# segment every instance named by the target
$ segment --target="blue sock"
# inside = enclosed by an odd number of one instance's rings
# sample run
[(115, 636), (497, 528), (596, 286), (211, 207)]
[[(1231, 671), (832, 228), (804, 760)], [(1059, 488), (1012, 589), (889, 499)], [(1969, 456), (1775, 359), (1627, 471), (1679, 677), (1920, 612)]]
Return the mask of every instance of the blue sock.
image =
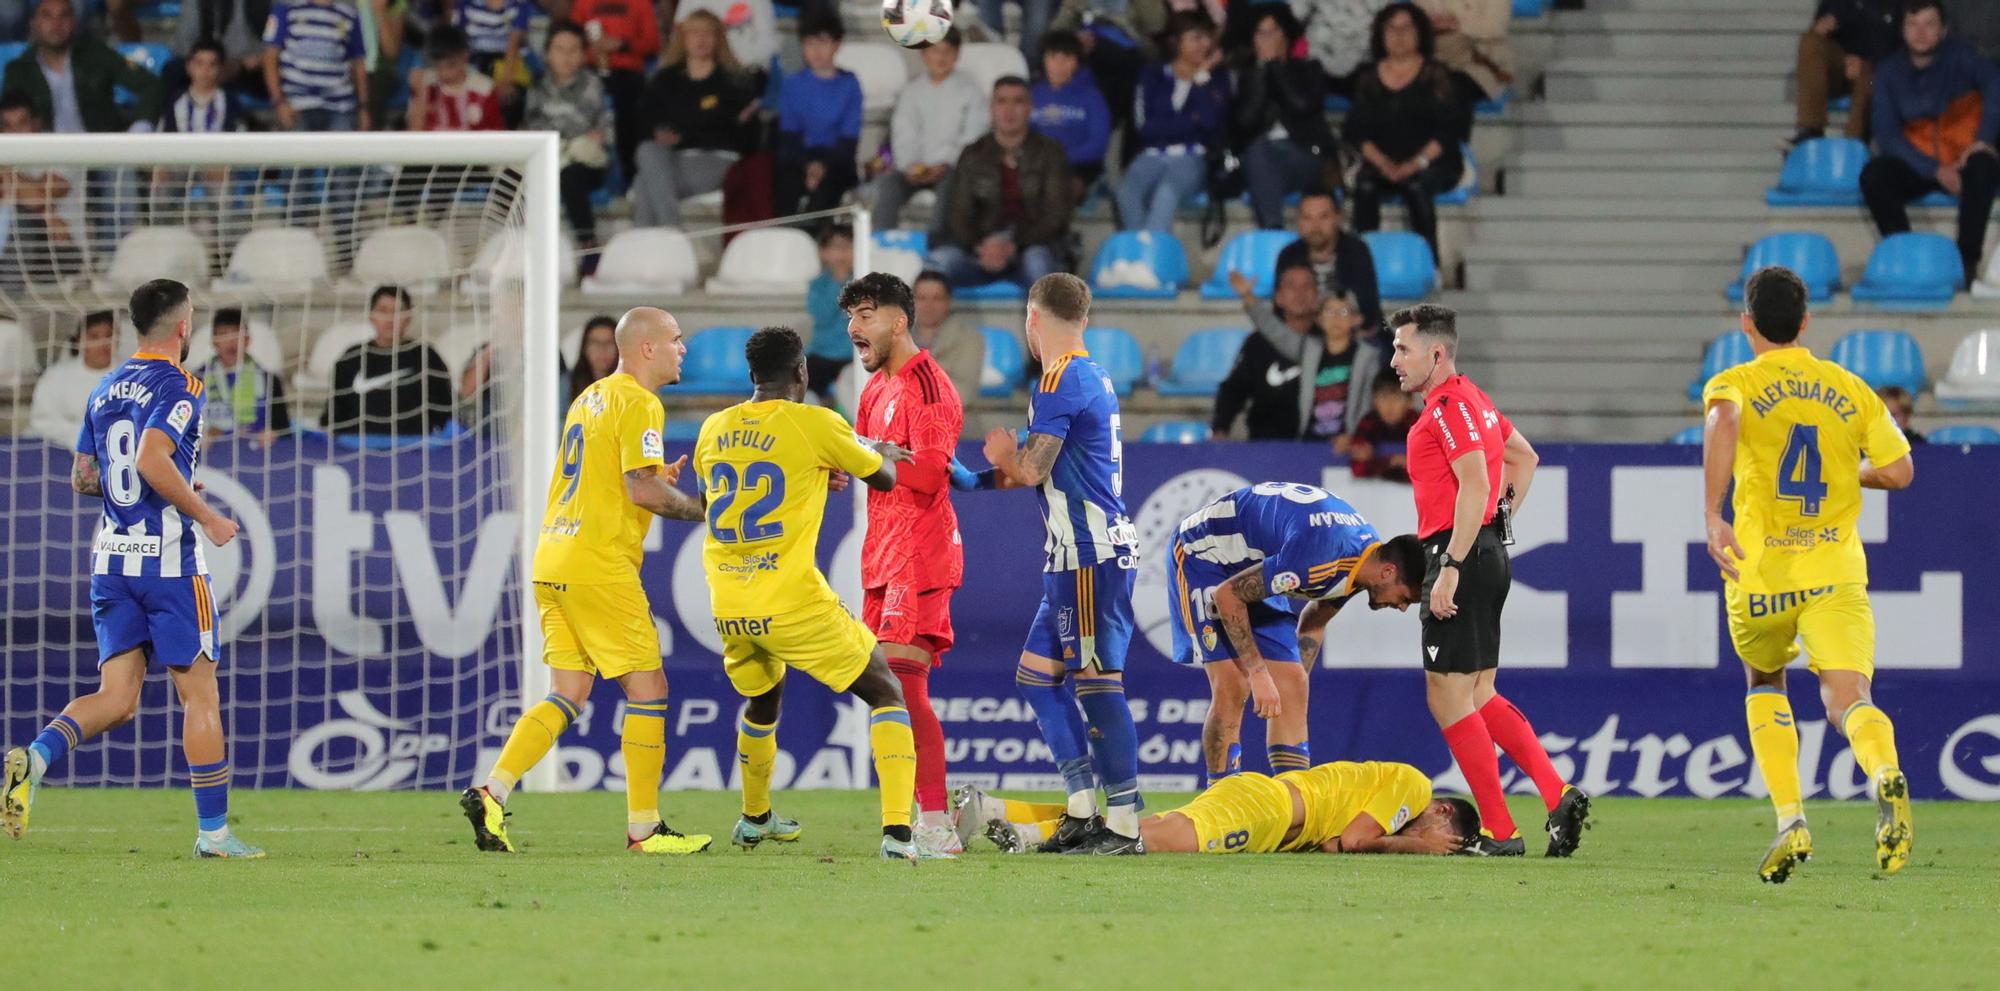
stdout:
[(1241, 743), (1231, 743), (1227, 749), (1224, 768), (1207, 768), (1207, 783), (1212, 784), (1224, 778), (1242, 772)]
[(193, 787), (199, 829), (212, 832), (227, 828), (227, 812), (230, 775), (229, 763), (225, 760), (210, 764), (190, 765), (190, 776)]
[(1039, 728), (1059, 767), (1066, 767), (1081, 759), (1087, 771), (1088, 759), (1083, 736), (1075, 731), (1075, 725), (1079, 720), (1069, 694), (1064, 688), (1061, 677), (1045, 674), (1023, 665), (1017, 667), (1016, 676), (1017, 690), (1035, 712)]
[(1310, 767), (1310, 753), (1308, 740), (1295, 745), (1270, 744), (1267, 748), (1267, 754), (1273, 775), (1296, 770), (1304, 770)]
[(1076, 680), (1077, 696), (1093, 732), (1093, 741), (1100, 751), (1107, 805), (1114, 809), (1124, 806), (1143, 807), (1137, 785), (1137, 745), (1136, 732), (1121, 681), (1114, 678), (1079, 676)]
[(29, 746), (40, 758), (44, 773), (65, 758), (69, 752), (81, 743), (83, 738), (79, 725), (68, 715), (59, 715), (46, 726)]

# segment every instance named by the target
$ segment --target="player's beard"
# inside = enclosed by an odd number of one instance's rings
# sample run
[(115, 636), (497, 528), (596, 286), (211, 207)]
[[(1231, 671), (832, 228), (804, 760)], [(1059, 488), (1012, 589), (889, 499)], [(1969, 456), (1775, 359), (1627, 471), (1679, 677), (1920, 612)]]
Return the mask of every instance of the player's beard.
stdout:
[(182, 338), (178, 362), (184, 364), (187, 360), (191, 350), (191, 334)]

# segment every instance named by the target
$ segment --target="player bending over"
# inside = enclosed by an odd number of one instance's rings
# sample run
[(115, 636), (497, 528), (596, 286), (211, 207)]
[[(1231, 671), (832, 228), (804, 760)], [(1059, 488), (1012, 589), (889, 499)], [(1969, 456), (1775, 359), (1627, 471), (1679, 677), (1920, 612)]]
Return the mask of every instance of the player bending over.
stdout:
[(774, 816), (769, 796), (785, 670), (796, 668), (837, 692), (850, 692), (870, 707), (870, 747), (880, 787), (883, 859), (951, 856), (941, 851), (920, 849), (912, 840), (910, 809), (917, 767), (910, 717), (897, 679), (872, 633), (847, 612), (817, 567), (815, 557), (830, 481), (852, 474), (878, 492), (896, 485), (895, 461), (909, 461), (909, 452), (884, 441), (863, 441), (837, 412), (804, 404), (808, 378), (802, 341), (789, 327), (766, 327), (753, 334), (745, 348), (754, 390), (750, 400), (709, 416), (701, 428), (694, 461), (708, 511), (704, 558), (727, 677), (747, 702), (737, 733), (744, 801), (734, 840), (747, 849), (766, 839), (793, 841), (801, 832), (798, 822)]
[(140, 333), (140, 351), (101, 381), (88, 398), (71, 479), (78, 494), (103, 496), (102, 520), (93, 552), (91, 603), (99, 651), (99, 689), (75, 699), (27, 747), (8, 750), (0, 799), (0, 824), (17, 840), (25, 833), (36, 788), (49, 769), (85, 740), (132, 721), (150, 662), (166, 667), (183, 710), (182, 742), (195, 798), (198, 832), (192, 853), (198, 858), (262, 858), (265, 852), (232, 835), (227, 819), (230, 770), (221, 718), (216, 668), (220, 655), (216, 626), (218, 615), (201, 544), (190, 523), (219, 548), (238, 533), (238, 526), (208, 505), (192, 481), (199, 459), (205, 399), (202, 381), (182, 367), (191, 330), (190, 290), (179, 282), (159, 278), (141, 285), (130, 297), (129, 312)]
[[(1226, 494), (1182, 520), (1172, 539), (1168, 596), (1176, 664), (1203, 666), (1213, 697), (1201, 734), (1210, 783), (1241, 770), (1240, 731), (1245, 700), (1254, 698), (1258, 715), (1266, 720), (1267, 755), (1273, 774), (1310, 767), (1308, 731), (1309, 675), (1320, 653), (1326, 625), (1348, 600), (1365, 589), (1371, 609), (1406, 609), (1419, 598), (1424, 565), (1421, 545), (1412, 534), (1384, 542), (1352, 506), (1322, 488), (1296, 483), (1265, 482)], [(1295, 619), (1282, 597), (1305, 602)]]
[(698, 500), (675, 487), (686, 457), (666, 465), (663, 448), (664, 411), (656, 391), (679, 381), (686, 344), (676, 319), (660, 309), (643, 307), (628, 311), (614, 328), (620, 363), (614, 372), (580, 392), (568, 409), (532, 571), (553, 691), (518, 719), (484, 787), (468, 788), (460, 797), (480, 851), (515, 852), (506, 828), (506, 802), (521, 777), (547, 754), (586, 705), (598, 676), (616, 681), (627, 697), (620, 748), (626, 762), (627, 850), (649, 854), (691, 854), (709, 847), (709, 835), (682, 835), (662, 822), (657, 800), (665, 758), (665, 722), (668, 694), (652, 612), (639, 576), (643, 542), (653, 515), (692, 522), (704, 518)]
[[(1433, 797), (1430, 780), (1412, 765), (1380, 762), (1337, 762), (1269, 777), (1255, 772), (1234, 774), (1214, 783), (1184, 806), (1140, 821), (1147, 852), (1232, 854), (1285, 852), (1451, 854), (1479, 831), (1479, 817), (1473, 803), (1458, 797)], [(988, 817), (987, 836), (1006, 852), (1021, 852), (1055, 829), (1064, 806), (996, 799), (971, 788), (960, 791), (967, 810)]]
[[(1777, 812), (1778, 835), (1758, 868), (1762, 880), (1781, 884), (1812, 852), (1801, 795), (1798, 740), (1784, 672), (1803, 641), (1829, 721), (1845, 736), (1877, 799), (1876, 859), (1884, 873), (1898, 872), (1909, 860), (1913, 837), (1907, 782), (1899, 767), (1891, 721), (1870, 699), (1876, 631), (1867, 592), (1867, 564), (1858, 528), (1862, 488), (1905, 489), (1913, 479), (1910, 445), (1867, 383), (1831, 362), (1817, 359), (1799, 342), (1808, 323), (1805, 288), (1798, 275), (1770, 266), (1748, 280), (1742, 326), (1755, 360), (1717, 374), (1705, 387), (1704, 471), (1707, 548), (1722, 572), (1729, 633), (1748, 677), (1746, 712), (1753, 752)], [(1733, 526), (1722, 514), (1733, 480)]]

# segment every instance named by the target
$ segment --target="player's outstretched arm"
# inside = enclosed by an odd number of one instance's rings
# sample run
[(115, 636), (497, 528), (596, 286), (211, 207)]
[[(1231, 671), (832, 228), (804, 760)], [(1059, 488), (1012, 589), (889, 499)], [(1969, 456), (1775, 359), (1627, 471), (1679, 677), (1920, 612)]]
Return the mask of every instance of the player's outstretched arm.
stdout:
[(1525, 502), (1530, 485), (1539, 462), (1539, 455), (1521, 432), (1516, 428), (1508, 436), (1503, 451), (1502, 494), (1509, 499), (1512, 512), (1518, 514)]
[(897, 464), (911, 462), (913, 457), (912, 452), (888, 441), (865, 439), (864, 444), (883, 456), (882, 466), (875, 472), (862, 477), (862, 481), (872, 489), (878, 491), (887, 491), (895, 487), (898, 475)]
[(82, 495), (91, 496), (102, 496), (102, 488), (99, 462), (96, 456), (78, 453), (74, 459), (71, 480), (73, 490)]
[(1899, 459), (1881, 467), (1865, 466), (1860, 470), (1860, 485), (1865, 488), (1888, 490), (1900, 490), (1906, 488), (1912, 483), (1914, 471), (1912, 459), (1906, 454)]
[(1339, 836), (1321, 845), (1320, 851), (1330, 853), (1350, 853), (1441, 855), (1452, 853), (1461, 847), (1464, 840), (1445, 830), (1406, 830), (1404, 834), (1390, 834), (1369, 814), (1363, 811), (1354, 819)]
[(1282, 709), (1277, 688), (1265, 660), (1258, 651), (1248, 612), (1249, 603), (1263, 600), (1269, 593), (1263, 574), (1263, 563), (1259, 562), (1238, 573), (1216, 588), (1214, 595), (1217, 614), (1236, 654), (1234, 663), (1250, 683), (1256, 715), (1268, 720), (1281, 714)]
[(178, 444), (169, 434), (157, 428), (147, 428), (142, 436), (136, 463), (137, 472), (148, 487), (165, 498), (186, 517), (201, 526), (208, 539), (218, 547), (227, 544), (238, 532), (238, 525), (212, 508), (183, 475), (173, 459)]
[(1708, 552), (1725, 577), (1733, 581), (1740, 577), (1737, 562), (1744, 560), (1745, 554), (1733, 531), (1733, 525), (1721, 515), (1727, 504), (1740, 427), (1738, 404), (1725, 400), (1711, 400), (1704, 422), (1703, 458), (1704, 478), (1704, 506)]
[(1034, 487), (1047, 479), (1062, 448), (1063, 439), (1050, 434), (1030, 432), (1024, 446), (1018, 445), (1012, 432), (1003, 428), (996, 428), (987, 435), (984, 447), (986, 455), (997, 471), (995, 488)]
[(1318, 600), (1309, 600), (1300, 613), (1297, 629), (1297, 636), (1301, 662), (1307, 671), (1312, 671), (1323, 645), (1325, 627), (1345, 603), (1346, 599)]
[(700, 499), (677, 488), (678, 475), (688, 461), (687, 455), (668, 465), (648, 465), (623, 473), (628, 497), (635, 505), (664, 518), (686, 521), (702, 521), (705, 517), (704, 507)]

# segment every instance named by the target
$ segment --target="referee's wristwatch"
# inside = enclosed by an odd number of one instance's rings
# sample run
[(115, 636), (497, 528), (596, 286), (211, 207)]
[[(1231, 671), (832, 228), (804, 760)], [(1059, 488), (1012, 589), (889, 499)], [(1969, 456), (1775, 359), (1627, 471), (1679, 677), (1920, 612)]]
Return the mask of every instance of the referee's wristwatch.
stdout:
[(1447, 550), (1440, 553), (1439, 566), (1440, 570), (1447, 568), (1462, 570), (1463, 560), (1453, 558)]

